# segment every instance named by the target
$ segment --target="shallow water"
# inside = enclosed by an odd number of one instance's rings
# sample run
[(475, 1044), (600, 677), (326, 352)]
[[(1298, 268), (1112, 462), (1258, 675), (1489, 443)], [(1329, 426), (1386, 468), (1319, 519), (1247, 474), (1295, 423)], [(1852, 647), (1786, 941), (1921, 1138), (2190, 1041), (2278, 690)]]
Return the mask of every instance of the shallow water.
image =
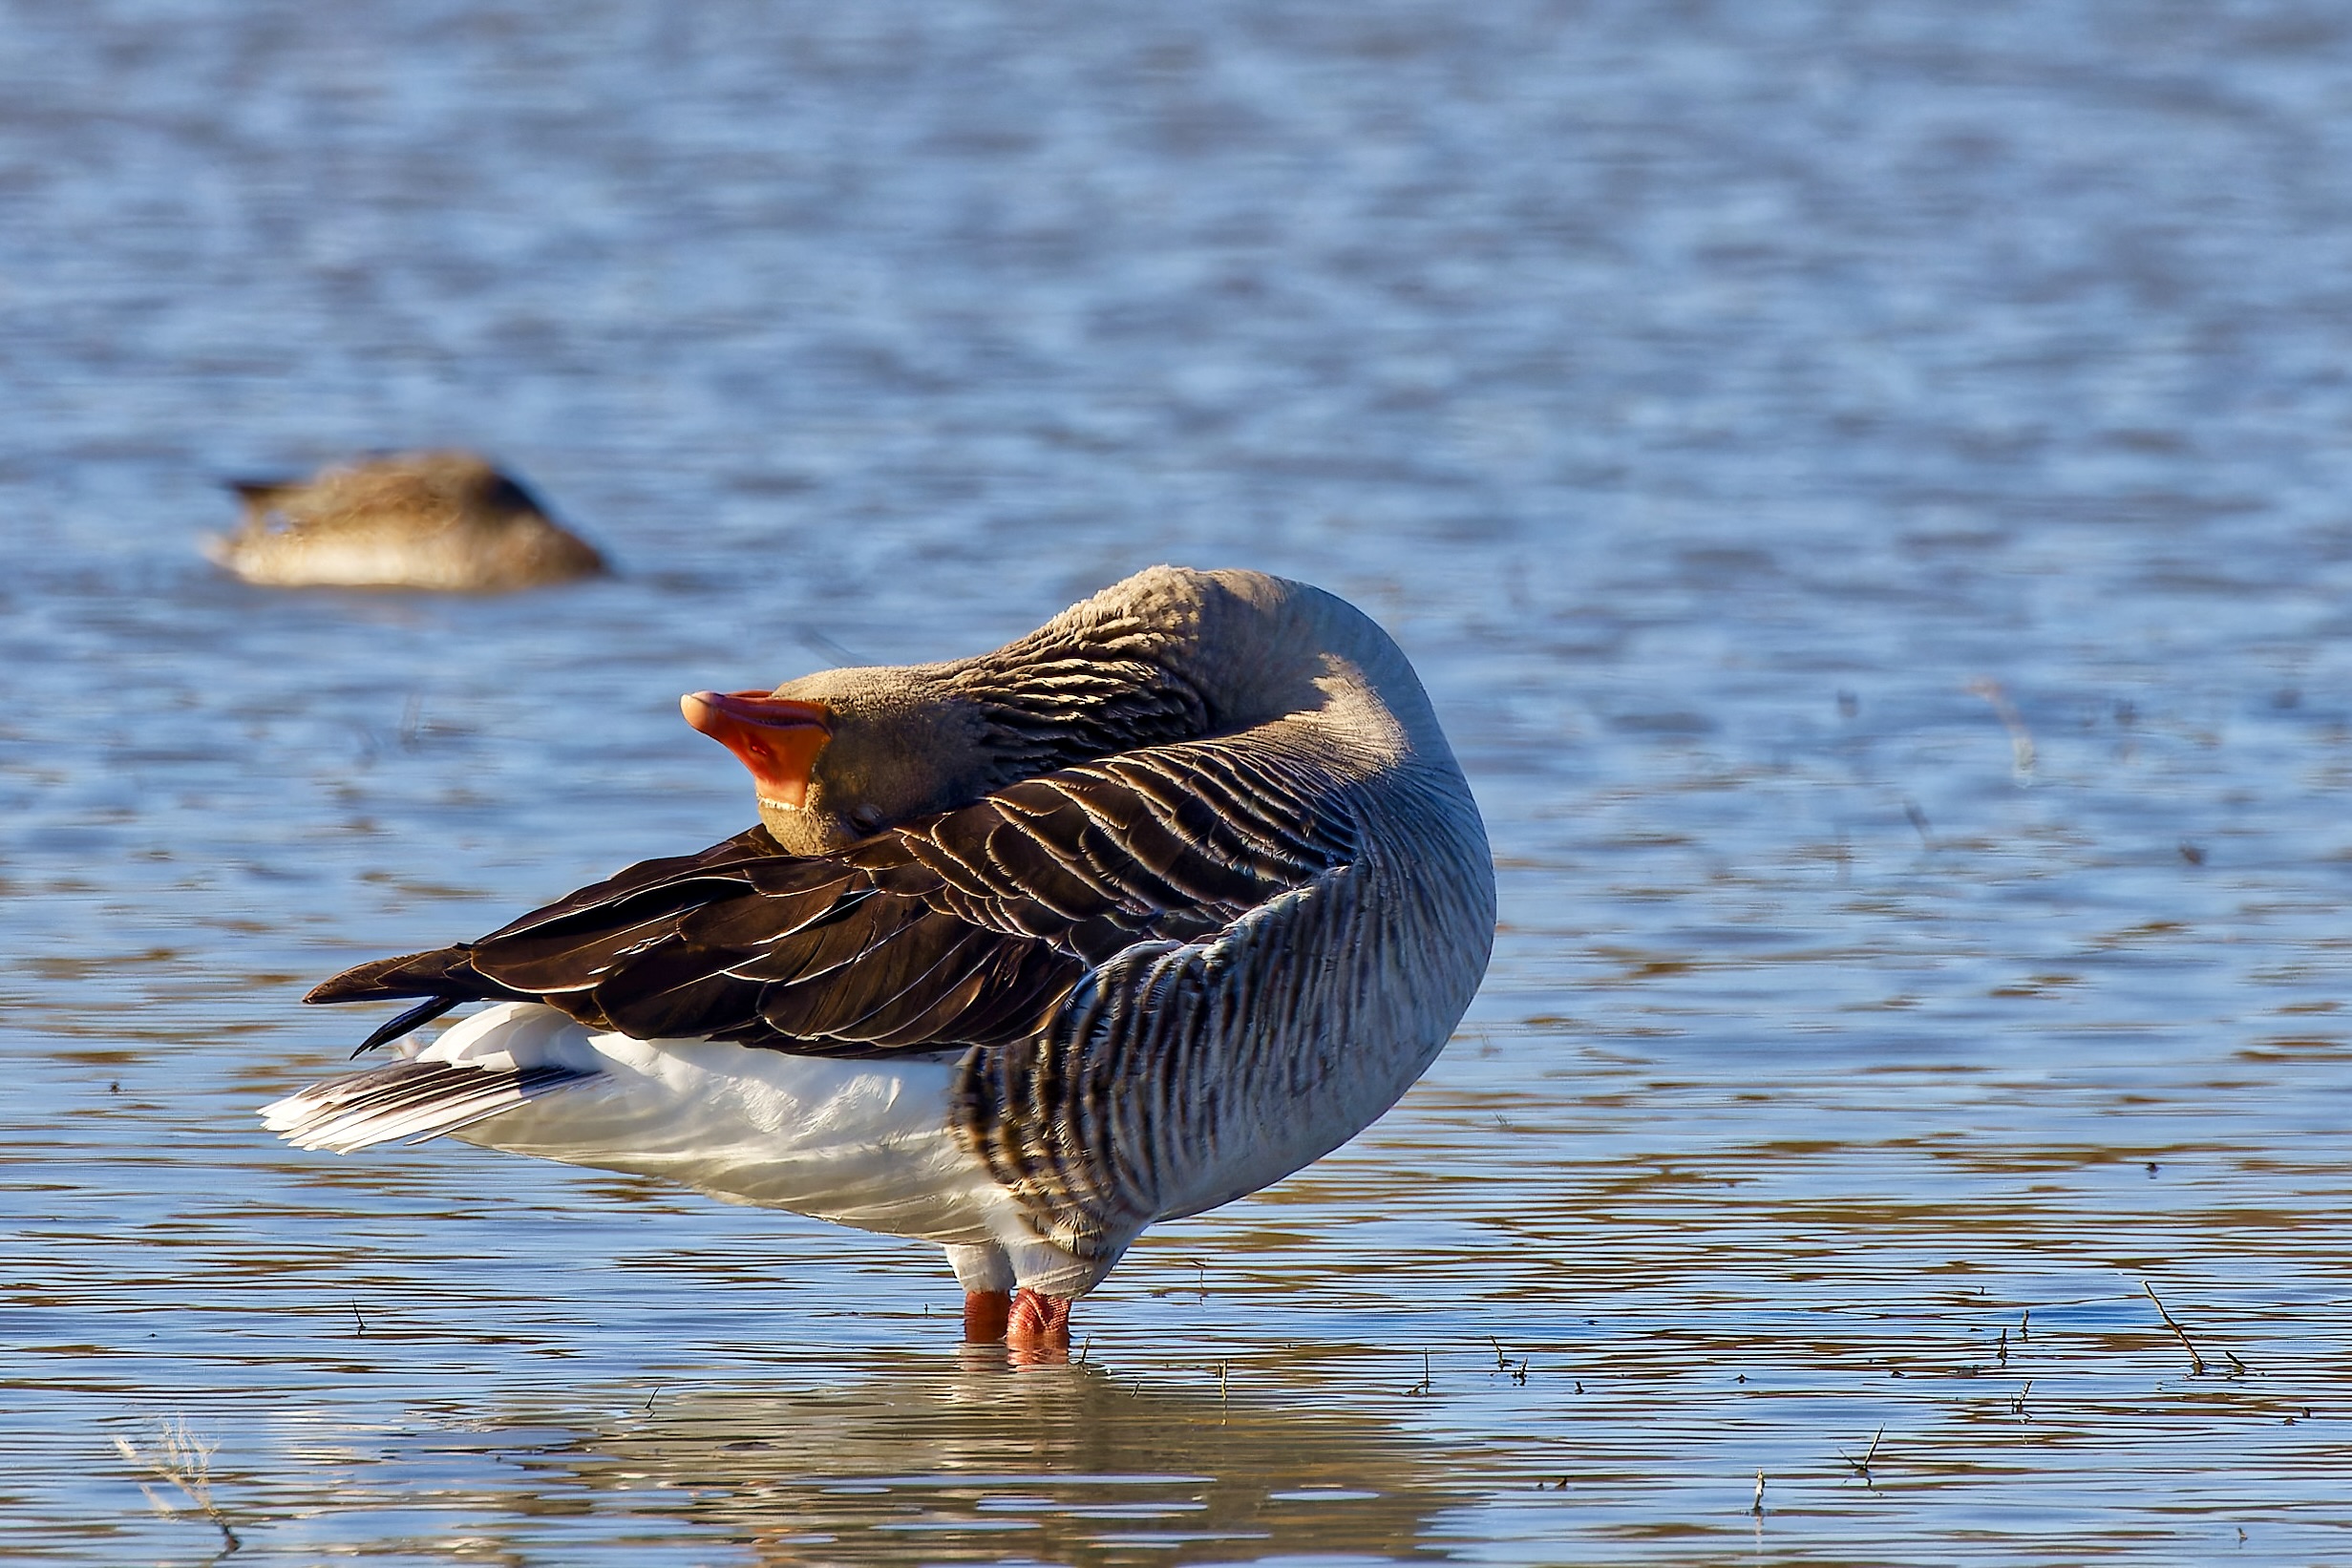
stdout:
[[(222, 1543), (201, 1520), (155, 1516), (111, 1442), (178, 1419), (214, 1444), (213, 1494), (255, 1557), (559, 1563), (1399, 1561), (2323, 1561), (2352, 1555), (2347, 958), (2352, 426), (2352, 24), (2320, 5), (1196, 6), (1170, 14), (983, 5), (198, 7), (160, 0), (0, 13), (0, 1537), (11, 1561), (198, 1562)], [(1154, 1233), (1078, 1314), (1079, 1364), (1020, 1370), (954, 1345), (952, 1282), (925, 1249), (451, 1145), (337, 1160), (274, 1145), (251, 1108), (339, 1066), (367, 1022), (294, 1005), (345, 963), (471, 935), (627, 860), (710, 842), (748, 818), (739, 771), (676, 722), (677, 691), (983, 648), (1155, 559), (1258, 565), (1328, 584), (1387, 621), (1423, 669), (1492, 824), (1505, 921), (1488, 987), (1430, 1077), (1355, 1145), (1258, 1198)], [(212, 574), (194, 541), (232, 519), (218, 477), (442, 440), (498, 452), (626, 568), (619, 581), (498, 602), (252, 591)]]

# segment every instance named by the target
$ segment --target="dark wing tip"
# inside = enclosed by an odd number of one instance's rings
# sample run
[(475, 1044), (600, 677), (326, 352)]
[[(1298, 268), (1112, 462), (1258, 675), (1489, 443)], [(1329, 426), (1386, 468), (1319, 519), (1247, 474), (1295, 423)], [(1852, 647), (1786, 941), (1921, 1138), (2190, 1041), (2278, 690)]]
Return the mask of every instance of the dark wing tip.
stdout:
[(326, 1004), (416, 997), (439, 997), (456, 990), (457, 1000), (479, 993), (478, 978), (469, 985), (456, 979), (455, 972), (466, 966), (469, 948), (452, 947), (377, 960), (352, 967), (318, 985), (303, 998), (307, 1004)]
[(405, 1010), (373, 1030), (351, 1053), (354, 1058), (387, 1042), (400, 1038), (454, 1008), (463, 999), (455, 997), (434, 997)]

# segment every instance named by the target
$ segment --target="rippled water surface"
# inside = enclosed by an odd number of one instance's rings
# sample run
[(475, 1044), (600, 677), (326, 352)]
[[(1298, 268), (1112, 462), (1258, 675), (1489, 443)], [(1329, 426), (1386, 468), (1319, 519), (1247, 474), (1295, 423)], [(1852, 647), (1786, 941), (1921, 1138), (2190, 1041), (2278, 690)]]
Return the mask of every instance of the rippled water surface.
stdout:
[[(2344, 1009), (2352, 817), (2352, 22), (2320, 3), (1048, 5), (26, 3), (0, 11), (0, 1556), (28, 1562), (201, 1562), (224, 1542), (202, 1518), (156, 1515), (114, 1444), (184, 1420), (246, 1560), (614, 1564), (837, 1562), (2340, 1560), (2352, 1556), (2352, 1039)], [(1023, 1371), (955, 1345), (953, 1283), (928, 1249), (452, 1145), (339, 1159), (274, 1145), (251, 1108), (339, 1066), (368, 1021), (299, 1008), (307, 985), (356, 959), (465, 938), (627, 860), (713, 841), (749, 817), (740, 771), (677, 722), (676, 692), (987, 647), (1131, 568), (1157, 560), (1255, 565), (1328, 584), (1390, 625), (1427, 677), (1493, 827), (1505, 921), (1487, 989), (1430, 1078), (1356, 1144), (1260, 1197), (1155, 1232), (1078, 1314), (1079, 1360)], [(196, 540), (232, 519), (219, 477), (438, 441), (495, 451), (626, 568), (615, 582), (499, 601), (248, 590), (204, 565)]]

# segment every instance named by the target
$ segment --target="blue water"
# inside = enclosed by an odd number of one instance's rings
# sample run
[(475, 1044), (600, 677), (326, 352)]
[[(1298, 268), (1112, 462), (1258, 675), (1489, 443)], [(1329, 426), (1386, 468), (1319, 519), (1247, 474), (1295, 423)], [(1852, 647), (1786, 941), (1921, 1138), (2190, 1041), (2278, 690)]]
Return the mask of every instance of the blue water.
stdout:
[[(156, 1515), (114, 1437), (154, 1454), (165, 1421), (212, 1445), (210, 1495), (254, 1558), (436, 1563), (2150, 1561), (2341, 1559), (2352, 1428), (2347, 891), (2352, 891), (2352, 19), (2318, 4), (1203, 6), (27, 4), (0, 16), (0, 1534), (11, 1561), (201, 1562), (224, 1542), (202, 1516)], [(926, 1250), (611, 1177), (440, 1146), (340, 1160), (274, 1145), (250, 1109), (340, 1065), (365, 1022), (296, 1006), (309, 983), (359, 958), (466, 938), (632, 858), (701, 846), (749, 820), (740, 770), (676, 720), (677, 692), (983, 648), (1154, 560), (1259, 566), (1328, 585), (1388, 623), (1425, 674), (1491, 822), (1505, 921), (1489, 986), (1426, 1084), (1357, 1144), (1259, 1198), (1154, 1233), (1078, 1314), (1079, 1364), (1021, 1371), (954, 1345), (954, 1286)], [(615, 581), (499, 601), (262, 591), (216, 576), (196, 543), (235, 518), (220, 477), (450, 442), (495, 453), (623, 565)]]

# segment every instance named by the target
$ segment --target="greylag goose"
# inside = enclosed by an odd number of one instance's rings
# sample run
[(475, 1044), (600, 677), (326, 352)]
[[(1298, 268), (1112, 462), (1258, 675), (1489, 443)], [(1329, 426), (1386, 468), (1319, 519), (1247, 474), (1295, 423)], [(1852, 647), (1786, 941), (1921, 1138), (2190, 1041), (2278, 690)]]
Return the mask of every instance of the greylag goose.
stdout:
[[(965, 1294), (965, 1336), (1050, 1353), (1067, 1343), (1070, 1303), (1098, 1284), (1147, 1224), (1205, 1211), (1262, 1188), (1346, 1142), (1390, 1107), (1431, 1063), (1481, 982), (1494, 934), (1494, 874), (1480, 815), (1412, 668), (1373, 621), (1324, 590), (1257, 573), (1155, 568), (1116, 583), (999, 650), (946, 664), (826, 670), (770, 690), (686, 696), (688, 722), (733, 750), (753, 775), (760, 824), (700, 854), (639, 863), (472, 943), (364, 964), (320, 985), (308, 1002), (414, 1002), (360, 1048), (400, 1040), (401, 1061), (309, 1087), (265, 1109), (265, 1124), (300, 1146), (341, 1152), (447, 1134), (493, 1149), (677, 1180), (714, 1195), (942, 1243)], [(492, 1004), (421, 1047), (410, 1031), (473, 1000)]]
[(237, 532), (206, 540), (206, 552), (217, 563), (251, 583), (283, 586), (403, 587), (460, 591), (505, 591), (603, 574), (606, 564), (593, 547), (554, 522), (528, 491), (482, 458), (460, 451), (398, 455), (322, 471), (306, 480), (239, 481), (231, 485), (244, 500), (244, 518)]

